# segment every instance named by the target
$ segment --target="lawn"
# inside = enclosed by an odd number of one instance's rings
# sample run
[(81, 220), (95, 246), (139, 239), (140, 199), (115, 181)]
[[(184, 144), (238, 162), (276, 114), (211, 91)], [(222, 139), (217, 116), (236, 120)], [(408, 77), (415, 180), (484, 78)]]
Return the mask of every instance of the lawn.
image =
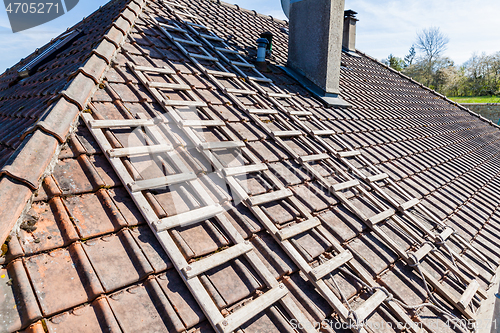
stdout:
[(458, 103), (500, 103), (500, 96), (463, 96), (465, 97), (459, 96), (461, 97), (447, 97), (450, 99)]

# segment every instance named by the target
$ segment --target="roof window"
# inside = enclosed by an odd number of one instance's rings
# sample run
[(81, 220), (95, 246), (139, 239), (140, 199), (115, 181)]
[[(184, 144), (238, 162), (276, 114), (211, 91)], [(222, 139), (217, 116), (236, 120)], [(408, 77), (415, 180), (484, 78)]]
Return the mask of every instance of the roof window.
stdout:
[(65, 49), (65, 46), (69, 46), (69, 43), (79, 37), (81, 31), (77, 29), (67, 32), (61, 36), (49, 47), (20, 69), (18, 71), (18, 80), (28, 77), (37, 71), (40, 67), (56, 57), (59, 53)]

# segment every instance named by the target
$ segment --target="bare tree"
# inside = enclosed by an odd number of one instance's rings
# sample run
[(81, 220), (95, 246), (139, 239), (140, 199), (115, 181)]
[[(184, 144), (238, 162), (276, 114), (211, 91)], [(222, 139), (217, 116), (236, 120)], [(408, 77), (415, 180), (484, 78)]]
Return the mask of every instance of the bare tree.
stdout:
[(449, 38), (441, 32), (438, 27), (431, 27), (427, 29), (424, 29), (420, 32), (417, 33), (417, 38), (415, 46), (418, 50), (422, 51), (425, 55), (425, 59), (431, 64), (437, 58), (447, 49), (447, 45), (449, 42)]
[(404, 58), (405, 66), (407, 67), (412, 65), (414, 60), (415, 60), (416, 55), (415, 46), (414, 44), (410, 47), (408, 55), (407, 54)]

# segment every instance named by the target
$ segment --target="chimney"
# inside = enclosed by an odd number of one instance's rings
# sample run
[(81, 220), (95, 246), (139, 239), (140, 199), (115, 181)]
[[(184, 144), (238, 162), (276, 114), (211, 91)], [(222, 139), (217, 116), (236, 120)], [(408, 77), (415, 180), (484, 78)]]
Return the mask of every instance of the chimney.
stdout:
[(359, 20), (356, 18), (357, 12), (352, 10), (348, 10), (344, 12), (344, 17), (343, 40), (343, 49), (350, 52), (355, 52), (356, 36), (356, 22)]
[(339, 87), (344, 17), (344, 0), (291, 0), (290, 3), (288, 64), (286, 70), (307, 88), (329, 106), (348, 106), (350, 105), (341, 99)]

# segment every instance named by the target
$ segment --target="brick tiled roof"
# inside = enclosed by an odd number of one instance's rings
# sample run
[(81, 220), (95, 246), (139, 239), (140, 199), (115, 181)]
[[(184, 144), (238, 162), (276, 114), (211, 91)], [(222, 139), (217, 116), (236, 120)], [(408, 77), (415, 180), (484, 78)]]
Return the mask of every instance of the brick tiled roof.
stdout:
[[(500, 228), (499, 201), (500, 132), (496, 126), (359, 52), (358, 57), (342, 54), (341, 93), (353, 108), (326, 108), (280, 68), (287, 60), (287, 23), (230, 5), (208, 0), (182, 0), (174, 7), (166, 1), (113, 1), (76, 26), (86, 34), (32, 76), (9, 87), (17, 71), (30, 57), (0, 77), (0, 163), (4, 167), (0, 181), (0, 237), (12, 233), (0, 261), (0, 332), (54, 332), (114, 332), (215, 331), (208, 305), (197, 301), (201, 291), (190, 291), (184, 278), (198, 263), (236, 248), (249, 247), (250, 256), (237, 256), (194, 277), (224, 319), (268, 296), (280, 282), (287, 295), (239, 325), (242, 332), (293, 332), (293, 319), (312, 322), (344, 322), (335, 305), (361, 312), (370, 297), (380, 297), (380, 304), (367, 314), (367, 325), (416, 321), (428, 331), (461, 331), (446, 327), (447, 317), (438, 308), (465, 319), (473, 309), (455, 304), (472, 280), (478, 281), (480, 290), (489, 288), (500, 260), (497, 232)], [(236, 72), (214, 49), (207, 48), (209, 57), (218, 57), (221, 68), (206, 59), (189, 56), (204, 40), (181, 21), (186, 12), (194, 14), (246, 62), (256, 55), (255, 41), (264, 30), (274, 33), (273, 57), (263, 75), (274, 82), (260, 85), (248, 78), (252, 69), (235, 73), (243, 80), (217, 78), (201, 69)], [(187, 221), (208, 203), (221, 208), (221, 213), (159, 233), (159, 221), (173, 223), (170, 217), (181, 214)], [(170, 148), (164, 153), (112, 158), (121, 148), (152, 145), (158, 140)], [(180, 173), (197, 178), (186, 182), (137, 190), (146, 181)], [(154, 119), (140, 131), (114, 123), (109, 129), (100, 130), (98, 121), (144, 121)], [(409, 265), (406, 257), (432, 243), (441, 249), (422, 256), (421, 265)], [(323, 263), (352, 254), (352, 259), (316, 280)], [(432, 233), (447, 233), (438, 223), (444, 223), (457, 232), (443, 243)], [(203, 148), (220, 142), (238, 144), (238, 149)], [(181, 31), (189, 31), (193, 44), (176, 43), (172, 38), (186, 38)], [(285, 233), (313, 222), (312, 226), (288, 238)], [(177, 101), (197, 101), (197, 106), (180, 107)], [(234, 171), (245, 165), (259, 169), (252, 172)], [(475, 308), (481, 304), (480, 291), (472, 302)], [(412, 309), (406, 305), (437, 303)], [(417, 267), (428, 273), (424, 281)], [(386, 332), (401, 331), (384, 325)], [(449, 250), (458, 255), (450, 261)], [(324, 331), (339, 331), (326, 325)], [(258, 116), (250, 109), (262, 109)]]

